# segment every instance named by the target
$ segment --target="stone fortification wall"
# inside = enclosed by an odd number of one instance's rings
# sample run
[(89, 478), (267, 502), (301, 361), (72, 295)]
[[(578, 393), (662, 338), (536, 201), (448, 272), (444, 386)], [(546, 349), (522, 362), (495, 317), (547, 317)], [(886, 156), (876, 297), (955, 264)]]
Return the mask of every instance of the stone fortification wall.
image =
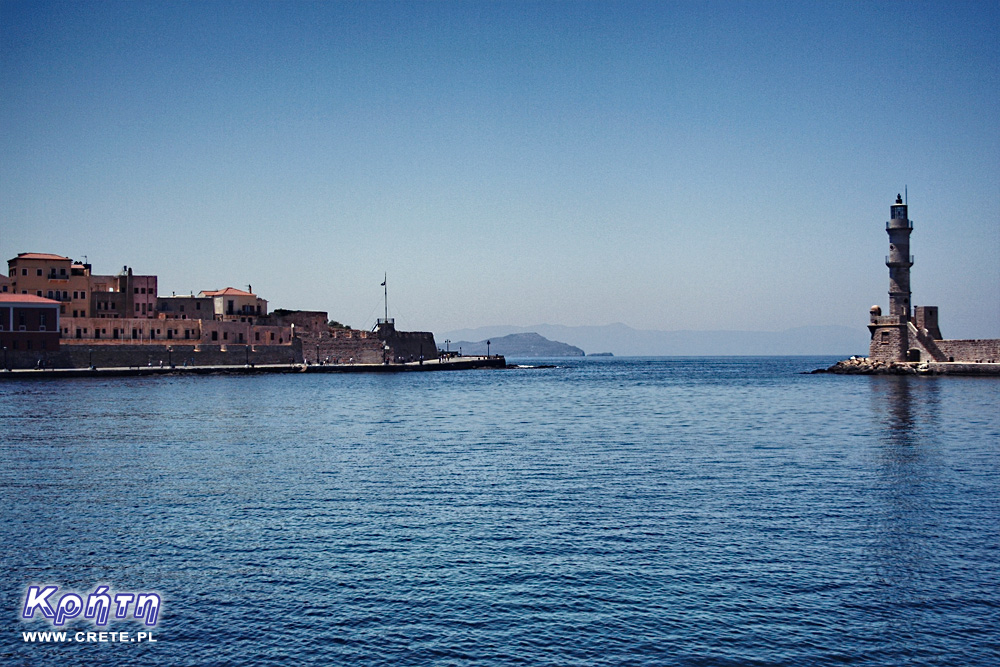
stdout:
[(98, 368), (162, 365), (243, 365), (248, 361), (256, 365), (302, 363), (302, 349), (298, 341), (283, 345), (246, 345), (124, 344), (108, 342), (82, 345), (63, 344), (59, 351), (47, 354), (23, 352), (16, 354), (8, 350), (8, 363), (11, 368), (34, 368), (41, 361), (43, 366), (49, 368), (87, 368), (91, 363)]
[(288, 326), (294, 324), (296, 329), (296, 333), (300, 335), (303, 331), (312, 332), (327, 331), (328, 314), (323, 311), (292, 311), (290, 312), (284, 312), (279, 315), (272, 313), (271, 320), (278, 325)]
[(934, 342), (944, 357), (943, 361), (990, 363), (1000, 363), (1000, 339), (972, 339), (968, 340), (938, 340)]
[(322, 329), (315, 330), (296, 327), (296, 333), (301, 344), (304, 359), (309, 362), (349, 363), (378, 364), (384, 362), (383, 343), (374, 333), (355, 329), (335, 329), (327, 327), (324, 320)]
[(435, 359), (439, 356), (433, 333), (429, 332), (403, 332), (392, 330), (385, 333), (383, 337), (384, 342), (390, 346), (392, 360), (406, 362), (419, 360), (422, 355), (425, 360)]

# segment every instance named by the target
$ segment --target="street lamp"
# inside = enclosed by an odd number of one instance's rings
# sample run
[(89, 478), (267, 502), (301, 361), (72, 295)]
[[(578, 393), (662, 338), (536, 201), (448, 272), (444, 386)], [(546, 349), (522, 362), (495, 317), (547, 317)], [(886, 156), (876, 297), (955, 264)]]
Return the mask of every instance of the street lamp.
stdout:
[(245, 363), (248, 368), (249, 366), (249, 354), (250, 346), (246, 344), (245, 349)]
[(489, 358), (490, 354), (489, 350), (490, 350), (491, 341), (489, 340), (486, 341), (487, 347), (487, 358)]
[(445, 340), (446, 346), (446, 352), (450, 352), (450, 342), (452, 342), (448, 339)]
[(7, 346), (3, 346), (4, 358), (4, 368), (7, 372), (8, 371), (10, 370), (8, 362)]

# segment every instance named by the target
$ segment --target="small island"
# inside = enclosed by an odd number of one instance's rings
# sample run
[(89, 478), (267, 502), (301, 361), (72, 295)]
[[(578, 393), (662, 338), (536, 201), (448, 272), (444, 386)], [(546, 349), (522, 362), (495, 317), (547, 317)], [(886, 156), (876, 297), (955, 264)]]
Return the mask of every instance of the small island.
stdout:
[(486, 355), (487, 353), (509, 357), (533, 358), (538, 357), (568, 357), (585, 356), (584, 350), (565, 343), (550, 340), (537, 333), (528, 333), (517, 333), (476, 342), (464, 341), (452, 342), (449, 347), (453, 350), (460, 348), (463, 355)]

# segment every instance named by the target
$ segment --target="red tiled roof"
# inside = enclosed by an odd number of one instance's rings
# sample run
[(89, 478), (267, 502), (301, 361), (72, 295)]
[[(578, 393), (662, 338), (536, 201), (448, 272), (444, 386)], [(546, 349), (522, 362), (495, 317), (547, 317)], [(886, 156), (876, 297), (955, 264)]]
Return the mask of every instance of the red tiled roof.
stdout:
[(72, 261), (70, 258), (54, 254), (44, 253), (19, 253), (16, 258), (7, 261), (12, 262), (18, 259), (39, 260), (49, 260)]
[(221, 290), (203, 291), (200, 293), (206, 296), (235, 295), (240, 296), (256, 296), (255, 294), (245, 291), (230, 287)]
[(50, 305), (59, 306), (61, 302), (34, 295), (6, 293), (0, 293), (0, 304), (19, 303), (32, 303), (40, 305)]

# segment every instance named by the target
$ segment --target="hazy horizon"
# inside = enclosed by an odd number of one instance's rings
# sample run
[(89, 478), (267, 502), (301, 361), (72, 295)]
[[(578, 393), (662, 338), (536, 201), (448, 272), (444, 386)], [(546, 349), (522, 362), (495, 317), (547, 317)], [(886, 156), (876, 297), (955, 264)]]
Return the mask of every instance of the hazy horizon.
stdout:
[(915, 228), (911, 241), (913, 302), (939, 306), (946, 338), (1000, 338), (1000, 41), (1000, 6), (994, 3), (528, 3), (0, 2), (0, 253), (51, 252), (90, 262), (96, 273), (116, 273), (125, 263), (141, 274), (158, 274), (161, 295), (249, 285), (274, 308), (327, 310), (332, 319), (367, 329), (383, 311), (381, 279), (388, 273), (389, 313), (403, 329), (441, 331), (544, 322), (576, 327), (621, 322), (635, 329), (776, 331), (813, 324), (864, 328), (871, 304), (888, 305), (885, 220), (896, 194), (906, 191)]

